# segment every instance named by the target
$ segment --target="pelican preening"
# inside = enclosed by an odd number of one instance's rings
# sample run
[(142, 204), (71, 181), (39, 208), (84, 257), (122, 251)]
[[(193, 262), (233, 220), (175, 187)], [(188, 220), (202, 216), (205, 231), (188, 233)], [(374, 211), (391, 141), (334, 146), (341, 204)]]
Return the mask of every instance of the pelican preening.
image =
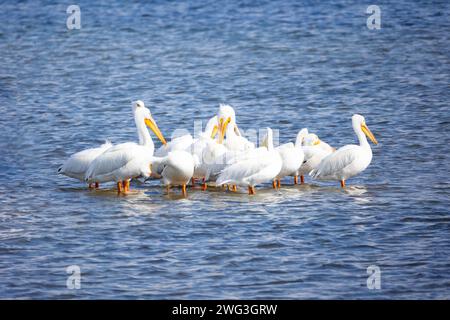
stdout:
[[(171, 186), (181, 186), (183, 195), (186, 196), (186, 187), (190, 180), (194, 186), (196, 179), (202, 180), (202, 189), (207, 190), (207, 183), (215, 183), (216, 186), (227, 185), (235, 192), (238, 186), (247, 187), (249, 194), (255, 194), (255, 186), (272, 181), (273, 188), (279, 188), (284, 177), (294, 177), (294, 184), (298, 184), (298, 175), (304, 184), (304, 175), (309, 174), (313, 179), (324, 180), (339, 180), (343, 188), (347, 179), (361, 173), (371, 163), (372, 151), (365, 136), (377, 145), (377, 141), (367, 125), (363, 116), (356, 114), (352, 117), (353, 128), (359, 140), (359, 145), (348, 145), (336, 150), (313, 133), (304, 128), (298, 132), (295, 143), (289, 142), (274, 148), (273, 129), (267, 128), (267, 136), (258, 148), (241, 134), (236, 121), (236, 114), (232, 106), (221, 104), (217, 114), (210, 118), (204, 130), (195, 139), (189, 134), (174, 138), (168, 144), (159, 129), (149, 110), (141, 100), (133, 102), (132, 107), (139, 143), (130, 142), (113, 145), (108, 142), (97, 148), (88, 149), (74, 154), (58, 169), (58, 173), (89, 183), (89, 187), (105, 182), (116, 182), (118, 193), (128, 193), (130, 179), (138, 177), (151, 178), (161, 178), (162, 184), (166, 186), (169, 193)], [(158, 139), (162, 142), (162, 146), (156, 150), (147, 126), (151, 129)]]
[[(108, 140), (104, 144), (99, 147), (95, 148), (90, 148), (76, 153), (70, 156), (68, 160), (64, 162), (65, 163), (58, 168), (58, 173), (65, 175), (69, 177), (84, 181), (86, 172), (88, 169), (90, 164), (101, 154), (111, 147), (113, 146)], [(98, 182), (96, 182), (94, 187), (98, 188), (99, 186)], [(89, 188), (93, 187), (93, 183), (89, 183)]]

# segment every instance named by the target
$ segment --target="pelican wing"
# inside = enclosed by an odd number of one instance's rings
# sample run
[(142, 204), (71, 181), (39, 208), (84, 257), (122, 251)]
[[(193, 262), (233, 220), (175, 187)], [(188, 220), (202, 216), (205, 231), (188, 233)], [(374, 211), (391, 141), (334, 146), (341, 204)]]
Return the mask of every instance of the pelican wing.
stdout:
[(355, 145), (347, 145), (332, 153), (325, 157), (320, 163), (317, 168), (311, 171), (310, 174), (313, 178), (317, 178), (333, 176), (336, 172), (340, 172), (349, 165), (357, 158), (359, 146)]
[(76, 153), (69, 157), (69, 159), (58, 169), (58, 173), (65, 174), (69, 176), (75, 176), (79, 175), (83, 176), (91, 163), (96, 158), (101, 154), (111, 147), (112, 145), (108, 140), (104, 144), (99, 147), (87, 149)]
[(169, 152), (177, 150), (186, 151), (190, 151), (189, 149), (194, 141), (191, 135), (187, 134), (173, 139), (168, 143), (165, 145), (163, 145), (155, 151), (155, 156), (159, 157), (163, 157), (168, 155)]
[[(136, 159), (140, 158), (144, 161), (146, 157), (142, 152), (142, 147), (135, 143), (130, 142), (117, 145), (112, 147), (105, 152), (99, 156), (92, 162), (87, 171), (85, 176), (86, 180), (95, 180), (95, 177), (111, 174), (115, 171), (127, 166), (127, 164)], [(153, 156), (149, 152), (149, 157)]]
[[(216, 182), (218, 186), (219, 185), (231, 183), (237, 183), (240, 181), (247, 180), (254, 175), (257, 174), (266, 167), (272, 163), (272, 158), (270, 157), (264, 156), (263, 152), (256, 153), (260, 156), (248, 157), (234, 163), (222, 170)], [(265, 154), (268, 155), (267, 149)]]

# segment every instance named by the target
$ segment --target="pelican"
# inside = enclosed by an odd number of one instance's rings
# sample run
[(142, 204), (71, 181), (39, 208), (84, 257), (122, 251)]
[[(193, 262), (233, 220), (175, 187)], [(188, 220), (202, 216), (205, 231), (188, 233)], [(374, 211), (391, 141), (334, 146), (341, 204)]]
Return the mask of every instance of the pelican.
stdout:
[[(230, 105), (220, 104), (217, 116), (218, 122), (218, 138), (217, 143), (209, 143), (206, 147), (203, 154), (204, 159), (203, 162), (207, 163), (207, 172), (206, 179), (215, 181), (222, 170), (233, 163), (242, 158), (241, 156), (247, 157), (250, 155), (248, 152), (255, 149), (255, 145), (244, 137), (241, 134), (236, 123), (236, 118), (234, 109)], [(236, 191), (236, 186), (233, 186), (233, 190)]]
[(183, 196), (187, 197), (186, 189), (186, 185), (192, 177), (194, 173), (194, 168), (198, 162), (198, 157), (192, 155), (188, 152), (180, 150), (176, 150), (168, 153), (168, 155), (164, 157), (160, 158), (154, 158), (153, 165), (157, 166), (160, 171), (158, 172), (162, 177), (163, 183), (167, 188), (167, 192), (170, 193), (170, 187), (178, 185), (182, 187), (182, 192)]
[(345, 187), (347, 179), (360, 173), (366, 169), (372, 160), (372, 150), (367, 140), (366, 135), (374, 144), (378, 144), (376, 139), (366, 124), (364, 117), (358, 114), (354, 114), (352, 117), (352, 125), (355, 133), (359, 141), (359, 145), (347, 145), (340, 148), (323, 159), (317, 168), (313, 170), (310, 174), (313, 178), (321, 180), (339, 180), (343, 189)]
[(287, 143), (277, 147), (276, 150), (279, 153), (282, 160), (282, 167), (280, 171), (273, 181), (273, 188), (281, 188), (281, 179), (286, 176), (294, 176), (294, 184), (296, 181), (297, 173), (303, 162), (304, 157), (304, 153), (301, 147), (296, 146), (292, 143)]
[(278, 175), (282, 167), (282, 160), (279, 154), (273, 147), (273, 134), (272, 129), (267, 128), (267, 135), (265, 139), (265, 145), (268, 147), (262, 147), (250, 151), (248, 157), (244, 156), (237, 160), (232, 164), (226, 167), (219, 175), (216, 182), (217, 185), (230, 184), (244, 186), (248, 186), (248, 194), (255, 194), (255, 185), (272, 180)]
[[(219, 143), (223, 143), (226, 148), (232, 151), (236, 151), (237, 152), (249, 150), (255, 148), (255, 145), (242, 136), (236, 123), (236, 118), (234, 109), (229, 105), (224, 104), (220, 104), (218, 114), (217, 116), (218, 118)], [(224, 142), (225, 136), (226, 138)]]
[[(307, 174), (317, 167), (323, 159), (331, 153), (335, 151), (335, 149), (320, 139), (317, 135), (312, 133), (308, 133), (308, 131), (305, 127), (299, 134), (297, 138), (299, 138), (303, 130), (303, 134), (301, 140), (302, 147), (304, 154), (304, 160), (302, 165), (298, 171), (297, 170), (297, 175), (300, 175), (301, 184), (304, 184), (304, 175)], [(297, 144), (299, 139), (296, 140), (296, 146)]]
[(154, 145), (153, 141), (146, 127), (146, 125), (151, 129), (163, 144), (167, 143), (151, 114), (150, 110), (146, 108), (143, 102), (139, 100), (133, 103), (132, 108), (140, 144), (129, 142), (116, 145), (110, 148), (95, 159), (90, 165), (86, 173), (85, 180), (90, 183), (95, 182), (104, 182), (115, 181), (117, 184), (118, 193), (127, 193), (129, 190), (129, 182), (131, 178), (141, 176), (148, 177), (151, 173), (151, 163), (153, 159)]
[(163, 145), (155, 151), (155, 156), (158, 157), (162, 157), (167, 156), (169, 152), (177, 150), (188, 151), (192, 144), (193, 144), (194, 140), (191, 134), (186, 134), (172, 139), (169, 143)]
[[(92, 161), (112, 146), (112, 144), (108, 141), (107, 141), (99, 147), (95, 148), (90, 148), (76, 153), (72, 155), (65, 161), (63, 165), (58, 168), (58, 173), (73, 178), (83, 181), (87, 170)], [(89, 188), (93, 187), (93, 183), (89, 183)], [(95, 188), (99, 187), (99, 183), (95, 183)]]
[(208, 165), (207, 161), (204, 161), (203, 154), (205, 150), (209, 144), (217, 144), (214, 140), (217, 134), (218, 130), (218, 125), (217, 116), (213, 116), (215, 117), (210, 118), (205, 128), (205, 131), (200, 134), (199, 138), (195, 139), (191, 146), (191, 154), (196, 156), (197, 161), (192, 178), (192, 184), (194, 187), (196, 179), (203, 179), (203, 183), (202, 187), (205, 191), (207, 187), (206, 182), (206, 178), (208, 170)]

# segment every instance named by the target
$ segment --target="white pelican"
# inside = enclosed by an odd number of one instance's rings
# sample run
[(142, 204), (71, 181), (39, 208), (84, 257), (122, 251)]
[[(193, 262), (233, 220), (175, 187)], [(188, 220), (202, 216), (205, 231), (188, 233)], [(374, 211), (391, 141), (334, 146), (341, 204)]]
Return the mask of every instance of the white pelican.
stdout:
[[(69, 177), (77, 179), (81, 181), (85, 181), (85, 175), (87, 170), (89, 166), (93, 160), (112, 146), (112, 144), (108, 141), (107, 141), (99, 147), (95, 148), (90, 148), (76, 153), (72, 155), (65, 161), (63, 165), (58, 168), (58, 173), (65, 175)], [(89, 188), (93, 187), (93, 183), (89, 183)], [(95, 182), (95, 187), (98, 188), (99, 184)]]
[[(231, 151), (235, 151), (237, 152), (249, 150), (255, 148), (254, 144), (241, 135), (236, 122), (236, 118), (234, 109), (230, 105), (220, 104), (218, 113), (217, 118), (218, 116), (219, 143), (223, 143), (225, 147)], [(226, 137), (225, 142), (224, 137)]]
[[(166, 157), (170, 152), (177, 151), (185, 151), (190, 153), (198, 159), (199, 159), (196, 164), (192, 178), (192, 184), (195, 185), (195, 179), (203, 179), (203, 189), (206, 189), (205, 177), (206, 173), (206, 169), (204, 165), (201, 161), (202, 157), (202, 153), (208, 141), (211, 141), (216, 136), (218, 129), (217, 116), (214, 116), (208, 121), (204, 132), (200, 133), (198, 138), (193, 139), (191, 135), (187, 134), (176, 138), (167, 144), (160, 147), (155, 153), (155, 157), (160, 158)], [(157, 178), (161, 178), (162, 164), (156, 159), (155, 164), (153, 177)]]
[(171, 139), (171, 141), (166, 144), (163, 145), (156, 150), (154, 154), (157, 157), (162, 157), (167, 156), (169, 152), (177, 150), (186, 151), (190, 151), (190, 148), (194, 141), (194, 140), (191, 134), (187, 134)]
[(160, 171), (158, 172), (162, 177), (163, 183), (167, 188), (168, 194), (171, 186), (181, 186), (183, 195), (186, 196), (186, 185), (192, 177), (194, 173), (194, 168), (198, 161), (197, 157), (192, 155), (188, 152), (180, 150), (170, 151), (167, 156), (160, 158), (154, 158), (153, 165), (157, 166)]
[[(209, 143), (205, 148), (202, 161), (206, 163), (207, 171), (206, 179), (212, 181), (216, 180), (221, 171), (226, 167), (234, 163), (243, 157), (248, 157), (251, 150), (255, 150), (255, 145), (240, 134), (236, 121), (235, 111), (230, 105), (220, 104), (217, 116), (218, 122), (218, 143)], [(232, 190), (235, 191), (237, 190), (236, 186), (234, 185)]]
[(232, 164), (226, 167), (219, 175), (216, 182), (217, 185), (230, 184), (243, 186), (247, 186), (249, 194), (255, 194), (254, 186), (260, 183), (273, 180), (279, 173), (282, 167), (282, 160), (279, 154), (273, 147), (273, 133), (271, 129), (267, 128), (266, 144), (268, 148), (262, 147), (250, 151), (248, 157), (242, 157)]
[(139, 144), (133, 142), (129, 142), (116, 145), (110, 148), (95, 159), (89, 167), (86, 173), (85, 180), (90, 183), (95, 182), (104, 182), (115, 181), (117, 184), (118, 193), (125, 193), (129, 191), (129, 179), (140, 176), (148, 177), (151, 173), (151, 163), (153, 159), (154, 145), (153, 141), (146, 127), (146, 125), (150, 128), (161, 141), (164, 145), (166, 142), (164, 138), (152, 116), (150, 110), (146, 108), (143, 102), (139, 100), (133, 103), (133, 112), (139, 140)]
[(303, 162), (304, 158), (304, 154), (302, 148), (297, 146), (292, 143), (287, 143), (277, 147), (276, 150), (280, 155), (282, 160), (282, 167), (280, 171), (273, 181), (273, 188), (281, 188), (281, 179), (286, 176), (294, 176), (294, 184), (296, 181), (297, 173)]
[(191, 154), (196, 156), (198, 161), (194, 169), (194, 173), (192, 179), (192, 186), (194, 187), (196, 179), (202, 179), (203, 183), (202, 187), (204, 191), (206, 187), (206, 177), (208, 173), (208, 163), (203, 160), (203, 153), (210, 143), (217, 144), (214, 139), (218, 131), (218, 125), (217, 116), (214, 116), (208, 121), (204, 131), (199, 136), (199, 138), (195, 139), (191, 146)]
[(365, 170), (372, 160), (372, 151), (368, 142), (366, 136), (375, 144), (379, 144), (376, 139), (366, 124), (364, 117), (355, 113), (352, 117), (352, 124), (359, 141), (359, 145), (347, 145), (340, 148), (323, 159), (317, 168), (313, 170), (310, 174), (313, 178), (321, 180), (340, 180), (341, 186), (343, 189), (345, 186), (345, 181), (349, 178), (354, 176)]
[(303, 131), (303, 135), (301, 143), (304, 154), (304, 160), (302, 165), (298, 171), (296, 175), (300, 175), (301, 184), (304, 184), (304, 175), (309, 173), (319, 165), (322, 160), (331, 153), (336, 150), (330, 146), (325, 142), (319, 139), (317, 135), (312, 133), (308, 133), (307, 129), (302, 129), (299, 134)]

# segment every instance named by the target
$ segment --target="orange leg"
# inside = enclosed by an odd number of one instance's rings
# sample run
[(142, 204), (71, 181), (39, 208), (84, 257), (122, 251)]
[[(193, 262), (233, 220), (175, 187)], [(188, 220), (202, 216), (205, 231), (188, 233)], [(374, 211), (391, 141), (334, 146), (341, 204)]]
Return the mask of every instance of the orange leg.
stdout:
[(341, 186), (341, 188), (345, 188), (346, 186), (345, 180), (341, 180), (340, 182)]
[(300, 176), (301, 184), (302, 184), (306, 183), (304, 181), (304, 176), (302, 175)]
[(255, 191), (254, 186), (248, 186), (248, 194), (250, 195), (254, 195), (255, 193)]
[(118, 182), (117, 183), (117, 188), (118, 194), (122, 193), (122, 182), (120, 181)]
[(187, 195), (186, 188), (186, 184), (183, 184), (182, 187), (182, 193), (185, 198)]
[(296, 174), (294, 177), (294, 183), (295, 185), (298, 184), (298, 177)]
[(99, 183), (97, 182), (95, 182), (95, 188), (98, 189), (99, 187)]
[(232, 189), (233, 192), (237, 192), (237, 187), (238, 186), (234, 185), (233, 184)]
[(207, 190), (207, 186), (205, 178), (203, 178), (202, 190), (205, 191)]
[(130, 182), (129, 180), (126, 180), (122, 181), (122, 189), (123, 193), (126, 193), (130, 191)]
[(276, 180), (273, 180), (272, 185), (273, 189), (276, 189), (277, 188), (277, 184)]
[(277, 185), (278, 190), (281, 186), (281, 181), (282, 180), (278, 179), (277, 184)]

